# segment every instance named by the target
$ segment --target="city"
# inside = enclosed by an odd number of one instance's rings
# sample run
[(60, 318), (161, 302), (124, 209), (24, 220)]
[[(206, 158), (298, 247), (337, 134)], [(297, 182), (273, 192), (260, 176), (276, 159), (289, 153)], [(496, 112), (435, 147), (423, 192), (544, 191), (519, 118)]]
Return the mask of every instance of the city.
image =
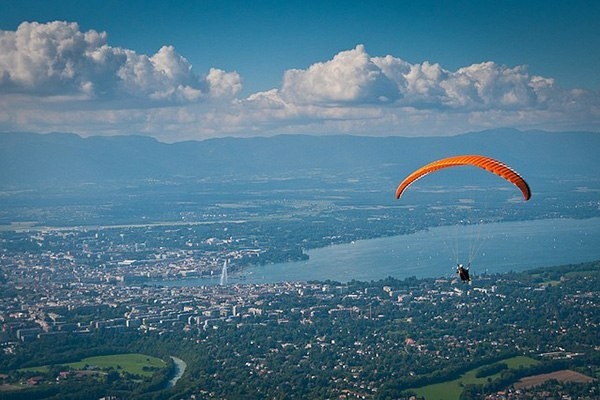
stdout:
[[(487, 192), (471, 186), (455, 190), (437, 186), (433, 192), (422, 191), (419, 203), (388, 202), (380, 181), (364, 178), (356, 186), (346, 187), (347, 175), (312, 180), (297, 194), (294, 179), (259, 181), (263, 190), (255, 191), (250, 184), (240, 199), (236, 187), (225, 190), (222, 183), (174, 184), (151, 182), (93, 188), (90, 192), (61, 188), (30, 192), (4, 192), (0, 219), (0, 399), (65, 398), (275, 398), (436, 398), (435, 390), (450, 390), (453, 398), (524, 398), (542, 389), (586, 399), (598, 397), (599, 364), (598, 262), (522, 272), (505, 274), (479, 272), (470, 286), (453, 277), (386, 279), (371, 281), (307, 281), (252, 284), (250, 275), (253, 267), (307, 259), (309, 250), (363, 240), (409, 234), (436, 226), (457, 224), (465, 220), (484, 222), (597, 218), (600, 210), (595, 190), (581, 190), (582, 180), (562, 182), (560, 197), (552, 183), (536, 185), (535, 207), (514, 206), (512, 192), (499, 188)], [(576, 385), (572, 380), (553, 386), (519, 387), (521, 378), (568, 370), (584, 383)], [(156, 361), (132, 370), (118, 361), (107, 367), (91, 369), (89, 358), (127, 356)], [(186, 367), (173, 386), (168, 386), (178, 367), (173, 360), (184, 362)], [(441, 203), (438, 190), (445, 192)]]
[[(425, 387), (448, 381), (453, 382), (465, 372), (499, 362), (516, 365), (466, 386), (455, 383), (459, 393), (491, 393), (511, 387), (520, 377), (570, 368), (584, 375), (586, 396), (594, 399), (597, 387), (599, 350), (598, 273), (598, 263), (505, 275), (479, 275), (472, 286), (447, 278), (388, 280), (376, 282), (285, 282), (259, 285), (243, 283), (247, 265), (302, 259), (306, 248), (374, 236), (376, 232), (408, 232), (437, 218), (434, 208), (424, 208), (421, 220), (408, 220), (405, 227), (394, 222), (393, 210), (330, 210), (324, 215), (313, 214), (300, 221), (272, 221), (260, 215), (244, 221), (239, 215), (218, 215), (223, 221), (95, 227), (63, 227), (51, 229), (20, 226), (0, 233), (2, 246), (0, 284), (0, 339), (3, 355), (0, 371), (4, 383), (0, 398), (30, 396), (45, 387), (54, 390), (73, 390), (73, 385), (90, 380), (82, 377), (49, 387), (54, 377), (25, 369), (54, 364), (53, 373), (69, 374), (70, 369), (59, 365), (95, 354), (140, 352), (166, 361), (175, 356), (187, 364), (186, 372), (173, 388), (163, 389), (169, 375), (154, 374), (156, 382), (137, 385), (140, 397), (159, 398), (165, 389), (182, 397), (211, 398), (260, 391), (268, 396), (298, 397), (397, 398), (404, 392), (407, 398)], [(92, 381), (98, 387), (89, 398), (111, 395), (127, 398), (132, 383), (123, 372), (114, 379), (121, 387)], [(575, 207), (537, 209), (536, 213), (594, 216), (598, 209), (586, 200)], [(302, 229), (310, 219), (322, 220), (326, 217), (343, 222), (336, 224), (313, 224), (314, 230)], [(302, 379), (294, 385), (284, 380)], [(238, 382), (234, 391), (230, 382)]]

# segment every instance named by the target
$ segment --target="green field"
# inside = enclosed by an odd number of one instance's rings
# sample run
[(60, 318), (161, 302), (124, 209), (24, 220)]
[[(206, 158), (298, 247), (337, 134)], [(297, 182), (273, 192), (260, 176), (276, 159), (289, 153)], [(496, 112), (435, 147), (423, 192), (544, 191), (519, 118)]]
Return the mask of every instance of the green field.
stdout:
[[(471, 384), (481, 384), (486, 383), (488, 378), (495, 379), (499, 374), (492, 375), (488, 377), (476, 378), (476, 374), (479, 368), (467, 371), (467, 372), (454, 380), (419, 388), (409, 389), (419, 396), (423, 397), (427, 400), (458, 400), (462, 391), (464, 386)], [(500, 361), (506, 363), (510, 369), (518, 369), (520, 366), (527, 367), (539, 362), (528, 357), (520, 356), (511, 358)]]
[[(155, 371), (166, 367), (166, 362), (158, 358), (142, 354), (131, 353), (129, 354), (121, 354), (102, 356), (89, 357), (77, 362), (62, 364), (72, 369), (77, 370), (91, 369), (94, 370), (106, 370), (113, 369), (122, 372), (126, 372), (130, 374), (145, 377), (151, 377)], [(23, 371), (38, 371), (43, 373), (49, 371), (49, 366), (42, 366), (23, 369)]]

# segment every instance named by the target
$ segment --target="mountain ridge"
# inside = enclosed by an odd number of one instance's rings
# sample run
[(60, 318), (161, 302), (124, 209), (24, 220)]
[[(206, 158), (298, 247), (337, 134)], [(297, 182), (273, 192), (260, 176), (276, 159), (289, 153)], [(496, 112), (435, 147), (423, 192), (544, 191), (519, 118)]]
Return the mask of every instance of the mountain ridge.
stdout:
[(180, 178), (199, 179), (250, 179), (253, 175), (278, 176), (305, 171), (351, 174), (356, 170), (371, 170), (375, 173), (401, 175), (425, 163), (445, 156), (474, 153), (487, 155), (505, 162), (524, 174), (551, 178), (572, 174), (585, 175), (594, 174), (600, 166), (600, 134), (591, 132), (566, 132), (520, 131), (513, 129), (495, 129), (444, 137), (379, 137), (344, 135), (315, 136), (302, 134), (244, 138), (232, 137), (170, 143), (161, 142), (151, 137), (136, 135), (82, 137), (71, 133), (0, 133), (0, 187), (11, 188), (74, 185), (89, 182), (97, 183), (136, 180)]

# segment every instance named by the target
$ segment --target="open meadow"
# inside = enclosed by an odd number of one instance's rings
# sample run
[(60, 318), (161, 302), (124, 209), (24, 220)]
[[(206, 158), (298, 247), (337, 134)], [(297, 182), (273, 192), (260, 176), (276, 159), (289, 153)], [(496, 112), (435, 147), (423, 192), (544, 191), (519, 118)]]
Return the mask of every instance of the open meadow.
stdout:
[[(411, 389), (411, 391), (415, 392), (418, 396), (423, 397), (427, 400), (458, 400), (463, 390), (464, 386), (472, 384), (483, 384), (489, 379), (493, 379), (499, 376), (500, 372), (492, 375), (478, 378), (476, 376), (478, 371), (486, 366), (483, 366), (466, 372), (455, 380), (430, 385), (419, 388)], [(522, 356), (518, 356), (500, 361), (508, 366), (509, 369), (517, 369), (520, 367), (528, 367), (539, 362), (529, 357)]]
[[(158, 358), (142, 354), (131, 353), (129, 354), (117, 354), (101, 356), (96, 356), (85, 358), (79, 361), (63, 364), (65, 368), (77, 371), (98, 371), (105, 372), (110, 370), (114, 370), (120, 372), (142, 377), (151, 377), (156, 371), (166, 367), (166, 362)], [(51, 366), (41, 366), (23, 369), (23, 371), (37, 372), (47, 372)]]

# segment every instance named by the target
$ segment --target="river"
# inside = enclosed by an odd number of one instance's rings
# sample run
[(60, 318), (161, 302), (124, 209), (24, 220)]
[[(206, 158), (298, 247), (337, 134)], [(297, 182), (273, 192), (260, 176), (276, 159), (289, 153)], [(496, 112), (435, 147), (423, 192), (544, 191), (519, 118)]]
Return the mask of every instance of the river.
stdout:
[(178, 381), (183, 375), (187, 367), (187, 364), (182, 359), (172, 356), (171, 357), (172, 361), (173, 360), (175, 368), (174, 369), (174, 373), (170, 380), (166, 383), (166, 388), (170, 388), (175, 386)]
[[(540, 267), (579, 263), (600, 259), (600, 218), (585, 219), (551, 219), (496, 223), (480, 225), (476, 229), (471, 226), (456, 226), (436, 227), (413, 234), (357, 241), (349, 244), (336, 245), (308, 251), (309, 260), (301, 262), (288, 262), (247, 268), (241, 276), (230, 274), (228, 283), (271, 283), (287, 281), (328, 280), (343, 282), (354, 280), (367, 281), (383, 279), (390, 277), (401, 279), (414, 276), (418, 278), (455, 276), (456, 262), (467, 263), (469, 259), (469, 252), (476, 247), (471, 270), (473, 274), (521, 271)], [(186, 279), (161, 283), (170, 286), (189, 286), (219, 284), (219, 277), (212, 279)]]

